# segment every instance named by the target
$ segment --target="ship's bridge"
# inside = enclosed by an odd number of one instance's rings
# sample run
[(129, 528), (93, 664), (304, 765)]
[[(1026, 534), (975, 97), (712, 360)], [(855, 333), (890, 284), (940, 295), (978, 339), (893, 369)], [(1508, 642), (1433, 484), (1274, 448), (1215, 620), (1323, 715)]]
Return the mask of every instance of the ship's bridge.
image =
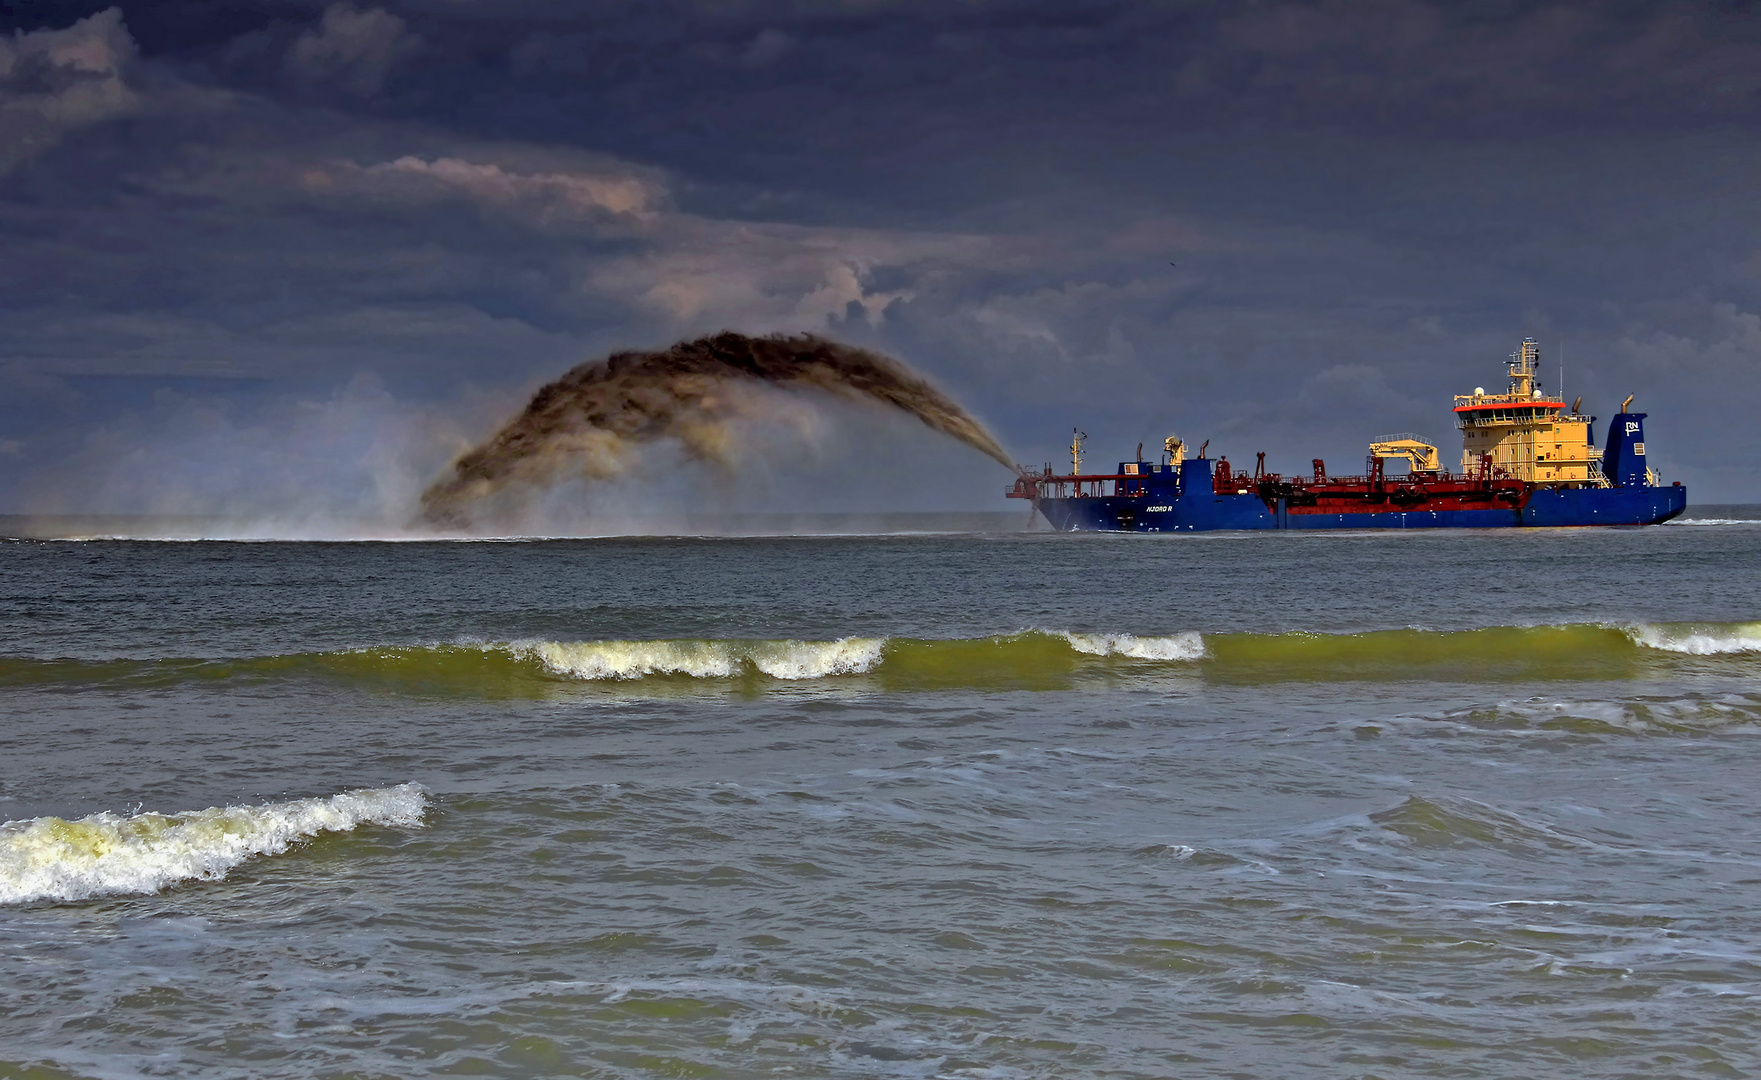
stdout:
[(1595, 464), (1596, 454), (1590, 443), (1591, 417), (1578, 415), (1574, 408), (1568, 412), (1564, 400), (1543, 394), (1538, 382), (1539, 343), (1528, 337), (1508, 362), (1509, 386), (1505, 394), (1488, 394), (1478, 387), (1472, 395), (1457, 395), (1453, 412), (1464, 439), (1462, 463), (1463, 472), (1473, 472), (1487, 462), (1495, 472), (1531, 482), (1605, 485)]
[(1548, 420), (1562, 412), (1565, 405), (1564, 401), (1541, 398), (1519, 399), (1511, 395), (1459, 395), (1455, 397), (1458, 428), (1465, 430), (1469, 427), (1538, 422)]

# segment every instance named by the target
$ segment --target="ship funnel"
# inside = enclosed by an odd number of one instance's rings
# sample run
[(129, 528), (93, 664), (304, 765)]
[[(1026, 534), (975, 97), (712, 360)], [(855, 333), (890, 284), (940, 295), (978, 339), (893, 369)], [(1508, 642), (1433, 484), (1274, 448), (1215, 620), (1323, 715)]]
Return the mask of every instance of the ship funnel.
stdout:
[(1647, 414), (1626, 412), (1624, 407), (1632, 402), (1630, 397), (1623, 404), (1623, 408), (1611, 421), (1605, 445), (1603, 472), (1610, 482), (1619, 487), (1636, 487), (1647, 486), (1649, 482), (1643, 424)]

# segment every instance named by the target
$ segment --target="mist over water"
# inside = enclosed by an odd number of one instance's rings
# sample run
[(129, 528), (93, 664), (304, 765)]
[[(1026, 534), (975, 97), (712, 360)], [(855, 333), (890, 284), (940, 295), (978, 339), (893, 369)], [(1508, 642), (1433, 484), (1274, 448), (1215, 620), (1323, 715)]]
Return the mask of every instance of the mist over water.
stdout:
[(422, 497), (421, 519), (431, 526), (468, 527), (478, 506), (512, 488), (542, 489), (564, 479), (609, 480), (629, 472), (642, 445), (670, 439), (689, 457), (732, 472), (740, 465), (733, 427), (741, 422), (771, 419), (788, 404), (759, 391), (809, 392), (882, 405), (914, 418), (1012, 469), (1016, 468), (990, 432), (957, 403), (894, 358), (810, 335), (758, 337), (724, 333), (649, 352), (624, 352), (581, 365), (539, 390), (521, 413), (483, 443), (467, 452)]

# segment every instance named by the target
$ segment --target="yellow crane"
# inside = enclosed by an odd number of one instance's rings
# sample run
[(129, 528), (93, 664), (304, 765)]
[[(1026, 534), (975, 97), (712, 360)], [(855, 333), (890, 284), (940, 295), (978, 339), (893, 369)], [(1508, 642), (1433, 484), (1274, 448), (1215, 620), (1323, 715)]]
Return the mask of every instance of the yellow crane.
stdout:
[(1380, 459), (1402, 458), (1407, 461), (1412, 472), (1427, 472), (1434, 473), (1440, 470), (1439, 448), (1424, 439), (1409, 432), (1381, 437), (1370, 445), (1370, 456)]

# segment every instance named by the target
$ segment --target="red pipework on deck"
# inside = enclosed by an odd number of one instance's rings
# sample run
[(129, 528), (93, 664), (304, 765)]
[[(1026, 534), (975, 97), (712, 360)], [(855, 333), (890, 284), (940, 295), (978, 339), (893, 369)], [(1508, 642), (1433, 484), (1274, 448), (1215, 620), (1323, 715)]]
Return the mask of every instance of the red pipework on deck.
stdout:
[[(1224, 457), (1213, 463), (1213, 491), (1217, 496), (1253, 494), (1275, 512), (1281, 502), (1288, 515), (1510, 509), (1524, 506), (1534, 485), (1512, 477), (1507, 469), (1494, 466), (1489, 455), (1481, 455), (1473, 472), (1456, 475), (1445, 472), (1387, 477), (1382, 459), (1370, 457), (1363, 476), (1328, 477), (1323, 459), (1312, 459), (1313, 479), (1300, 476), (1288, 478), (1264, 470), (1263, 455), (1258, 459), (1255, 476), (1235, 471)], [(1012, 498), (1106, 497), (1102, 485), (1112, 481), (1111, 497), (1142, 498), (1149, 496), (1145, 474), (1053, 475), (1049, 467), (1043, 474), (1023, 473), (1007, 495)]]
[[(1142, 485), (1143, 476), (1128, 474), (1108, 474), (1052, 475), (1049, 470), (1043, 475), (1021, 473), (1012, 489), (1005, 493), (1008, 498), (1034, 499), (1063, 496), (1061, 488), (1067, 484), (1075, 486), (1074, 497), (1104, 497), (1098, 485), (1110, 481), (1114, 483), (1113, 496), (1141, 497), (1147, 494)], [(1084, 485), (1095, 485), (1093, 490), (1083, 491)], [(1049, 495), (1044, 488), (1055, 488)]]

